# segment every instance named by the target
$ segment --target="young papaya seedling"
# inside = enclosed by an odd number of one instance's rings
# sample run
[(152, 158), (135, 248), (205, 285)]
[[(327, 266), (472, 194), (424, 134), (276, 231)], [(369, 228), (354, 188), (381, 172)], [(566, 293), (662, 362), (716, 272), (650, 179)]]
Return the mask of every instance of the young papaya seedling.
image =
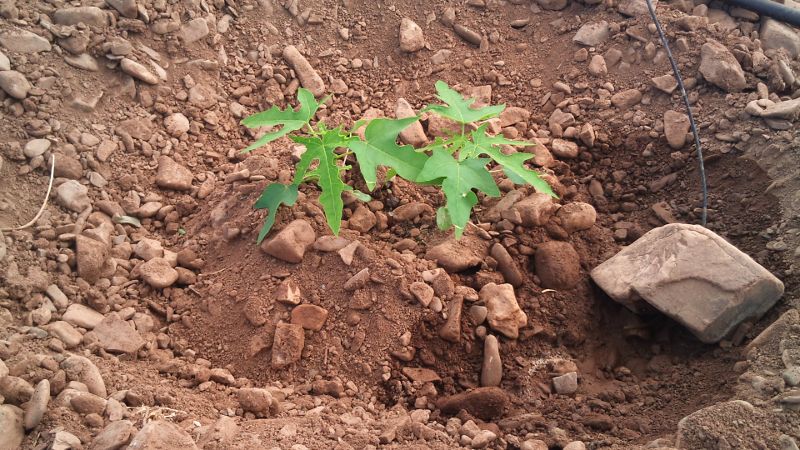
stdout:
[(530, 184), (538, 191), (556, 197), (549, 185), (533, 170), (525, 166), (533, 155), (526, 153), (504, 154), (500, 146), (530, 146), (534, 143), (509, 139), (489, 134), (487, 120), (500, 116), (506, 105), (497, 105), (474, 108), (475, 99), (466, 99), (441, 80), (435, 83), (438, 99), (444, 103), (429, 105), (422, 110), (454, 121), (462, 129), (445, 138), (439, 137), (425, 147), (416, 149), (409, 145), (398, 145), (399, 133), (418, 120), (419, 116), (400, 119), (377, 118), (368, 122), (362, 138), (354, 131), (364, 125), (363, 121), (356, 122), (351, 129), (340, 127), (330, 129), (322, 121), (312, 124), (316, 112), (327, 99), (318, 102), (311, 92), (302, 88), (298, 90), (299, 109), (288, 108), (282, 110), (275, 106), (270, 109), (245, 118), (241, 123), (249, 128), (280, 127), (263, 135), (242, 152), (248, 152), (284, 136), (306, 147), (296, 166), (294, 178), (290, 184), (272, 183), (267, 186), (255, 204), (256, 209), (268, 209), (268, 214), (256, 240), (260, 243), (273, 227), (277, 210), (283, 205), (292, 206), (296, 202), (301, 183), (313, 182), (321, 189), (319, 200), (331, 231), (338, 235), (341, 225), (343, 206), (342, 194), (348, 190), (361, 199), (369, 199), (368, 195), (355, 190), (343, 181), (343, 173), (353, 169), (347, 162), (351, 156), (358, 164), (358, 170), (369, 191), (377, 188), (379, 167), (384, 167), (391, 174), (413, 183), (439, 186), (447, 202), (437, 210), (437, 224), (442, 231), (453, 227), (457, 239), (462, 236), (478, 201), (479, 192), (494, 198), (501, 194), (488, 167), (493, 161), (515, 184)]

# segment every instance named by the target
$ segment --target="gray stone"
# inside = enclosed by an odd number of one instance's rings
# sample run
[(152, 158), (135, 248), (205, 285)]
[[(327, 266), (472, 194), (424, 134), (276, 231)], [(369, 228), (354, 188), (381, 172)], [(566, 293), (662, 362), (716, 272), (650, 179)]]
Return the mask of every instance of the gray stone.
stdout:
[(560, 219), (562, 228), (569, 233), (590, 229), (596, 221), (597, 216), (595, 208), (590, 204), (582, 202), (572, 202), (561, 207), (555, 215)]
[(280, 260), (296, 264), (302, 262), (306, 250), (313, 244), (316, 239), (316, 233), (308, 222), (302, 219), (297, 219), (289, 224), (270, 240), (266, 241), (261, 245), (261, 249), (266, 253)]
[(43, 155), (51, 146), (51, 142), (47, 139), (34, 139), (27, 142), (23, 150), (24, 155), (28, 158), (33, 158), (37, 156)]
[(132, 77), (148, 84), (154, 85), (159, 83), (159, 77), (151, 72), (144, 66), (137, 62), (127, 58), (123, 58), (120, 63), (121, 70)]
[(536, 3), (542, 8), (546, 10), (561, 10), (565, 8), (570, 4), (570, 0), (536, 0)]
[(47, 379), (43, 379), (37, 384), (30, 401), (26, 404), (24, 419), (24, 426), (26, 430), (31, 430), (37, 427), (47, 410), (47, 407), (50, 400), (50, 384)]
[(202, 18), (198, 18), (191, 20), (181, 27), (181, 36), (185, 44), (190, 44), (202, 39), (208, 35), (210, 31), (206, 20)]
[(76, 212), (81, 212), (87, 208), (91, 208), (91, 201), (88, 196), (88, 188), (77, 181), (73, 180), (69, 180), (59, 185), (56, 191), (57, 198), (60, 204), (70, 210)]
[(608, 22), (604, 21), (594, 22), (585, 24), (579, 29), (573, 38), (573, 41), (583, 45), (592, 47), (604, 43), (610, 37), (610, 28)]
[(90, 330), (96, 327), (104, 319), (104, 315), (82, 304), (74, 303), (69, 306), (61, 318), (63, 320), (73, 325)]
[(593, 279), (610, 297), (635, 311), (641, 311), (643, 300), (685, 326), (703, 342), (711, 343), (719, 341), (743, 321), (758, 318), (774, 305), (784, 292), (784, 284), (768, 271), (718, 235), (700, 226), (683, 224), (669, 224), (651, 231), (607, 261), (595, 268), (591, 273)]
[(319, 97), (325, 93), (325, 86), (324, 82), (318, 73), (303, 55), (298, 51), (296, 47), (290, 45), (284, 48), (283, 53), (283, 57), (295, 72), (302, 86), (312, 92), (315, 96)]
[[(622, 0), (618, 5), (618, 10), (621, 14), (632, 17), (637, 16), (641, 16), (648, 15), (649, 11), (645, 0)], [(654, 9), (656, 9), (658, 4), (658, 0), (652, 0), (652, 4)]]
[(142, 280), (146, 281), (152, 288), (161, 289), (171, 286), (178, 280), (179, 274), (166, 259), (159, 257), (155, 257), (137, 267)]
[(570, 395), (576, 392), (578, 388), (578, 381), (576, 372), (567, 372), (569, 373), (552, 378), (553, 385), (557, 393), (564, 395)]
[[(425, 133), (422, 124), (418, 121), (411, 124), (399, 133), (401, 142), (417, 147), (423, 146), (429, 141)], [(396, 118), (401, 119), (416, 116), (416, 113), (411, 105), (403, 98), (398, 98), (395, 111)]]
[(42, 327), (49, 333), (60, 340), (64, 343), (65, 348), (70, 349), (76, 347), (81, 343), (83, 338), (82, 334), (69, 323), (65, 321), (56, 321)]
[(80, 439), (76, 436), (71, 433), (62, 430), (60, 431), (56, 431), (53, 438), (53, 441), (50, 445), (49, 450), (72, 450), (82, 448), (82, 443)]
[(0, 88), (10, 96), (17, 99), (25, 99), (32, 86), (23, 74), (19, 72), (10, 70), (0, 72)]
[(789, 26), (772, 18), (763, 17), (759, 33), (759, 37), (765, 50), (778, 49), (785, 49), (792, 58), (797, 58), (800, 54), (800, 35)]
[(421, 50), (425, 44), (423, 32), (421, 28), (413, 21), (407, 18), (403, 18), (400, 24), (399, 33), (400, 49), (405, 52), (410, 53)]
[(0, 449), (5, 450), (15, 450), (20, 448), (25, 435), (25, 430), (23, 426), (23, 413), (21, 409), (15, 406), (5, 404), (0, 406), (0, 430), (3, 430), (0, 434)]
[(60, 364), (67, 376), (67, 381), (77, 381), (82, 383), (87, 387), (88, 391), (100, 397), (107, 398), (107, 393), (104, 381), (99, 370), (92, 361), (85, 357), (77, 355), (71, 355)]
[(161, 450), (168, 449), (197, 450), (197, 447), (190, 435), (173, 424), (163, 420), (154, 420), (147, 423), (133, 438), (127, 448), (133, 450)]
[(94, 72), (99, 71), (99, 65), (96, 59), (92, 56), (88, 54), (84, 53), (76, 56), (66, 55), (64, 56), (65, 62), (71, 66), (85, 70)]
[(93, 333), (97, 339), (98, 344), (103, 348), (110, 353), (117, 354), (121, 353), (130, 354), (137, 352), (145, 343), (139, 334), (129, 322), (121, 319), (117, 313), (108, 314), (94, 329)]
[(760, 111), (760, 116), (769, 119), (780, 119), (795, 120), (800, 113), (800, 98), (790, 100), (782, 101), (766, 107), (763, 111)]
[(124, 448), (128, 443), (136, 432), (136, 428), (134, 428), (132, 422), (125, 420), (120, 420), (111, 423), (107, 426), (99, 433), (94, 437), (89, 446), (89, 450), (118, 450)]
[(52, 47), (48, 40), (38, 35), (23, 29), (13, 29), (0, 34), (0, 44), (10, 51), (18, 53), (36, 53), (46, 51), (50, 51)]
[(90, 6), (81, 6), (83, 7), (64, 8), (56, 10), (53, 16), (54, 23), (62, 25), (76, 25), (80, 23), (93, 27), (104, 27), (109, 25), (109, 17), (107, 12), (99, 8)]
[(680, 149), (685, 145), (687, 134), (690, 128), (690, 124), (688, 116), (683, 113), (670, 110), (665, 111), (663, 119), (664, 123), (664, 133), (669, 146), (673, 149)]
[(556, 211), (560, 208), (559, 204), (555, 203), (553, 198), (549, 195), (544, 193), (535, 193), (515, 203), (512, 208), (519, 214), (520, 222), (523, 226), (529, 227), (545, 225)]
[(9, 58), (2, 52), (0, 52), (0, 71), (7, 71), (11, 69), (11, 66)]
[(744, 73), (740, 64), (729, 50), (722, 44), (713, 40), (708, 40), (701, 48), (701, 58), (699, 70), (705, 80), (717, 86), (726, 91), (731, 92), (739, 91), (746, 87), (746, 81)]
[(166, 129), (169, 134), (175, 137), (179, 137), (190, 130), (190, 123), (188, 119), (184, 114), (180, 113), (173, 113), (165, 118), (164, 123)]
[(127, 18), (133, 19), (137, 18), (138, 14), (138, 8), (135, 0), (106, 0), (106, 4), (117, 10), (121, 15)]
[(490, 327), (495, 330), (512, 339), (516, 339), (519, 335), (519, 328), (527, 325), (527, 316), (518, 305), (513, 286), (509, 284), (504, 284), (498, 285), (494, 283), (488, 283), (479, 292), (480, 300), (483, 301), (487, 308), (487, 317)]
[(503, 370), (498, 341), (496, 337), (490, 334), (486, 336), (484, 343), (484, 349), (481, 373), (481, 386), (500, 386), (502, 379)]
[(190, 170), (176, 162), (168, 156), (161, 156), (158, 161), (158, 169), (156, 177), (156, 185), (162, 188), (174, 190), (191, 190), (192, 186), (193, 175)]

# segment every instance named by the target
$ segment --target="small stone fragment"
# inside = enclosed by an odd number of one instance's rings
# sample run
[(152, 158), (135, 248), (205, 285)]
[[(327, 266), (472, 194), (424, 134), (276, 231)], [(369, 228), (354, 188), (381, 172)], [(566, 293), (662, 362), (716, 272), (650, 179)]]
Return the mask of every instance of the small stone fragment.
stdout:
[(519, 328), (523, 327), (527, 325), (527, 316), (518, 305), (513, 286), (509, 284), (504, 284), (498, 285), (494, 283), (488, 283), (480, 290), (479, 294), (480, 298), (486, 306), (488, 311), (487, 317), (490, 327), (511, 339), (516, 339), (519, 335)]
[(581, 27), (573, 38), (573, 41), (586, 46), (591, 47), (597, 46), (605, 42), (610, 37), (610, 28), (608, 22), (604, 21), (594, 22), (585, 24)]
[(535, 270), (541, 281), (543, 287), (552, 289), (563, 290), (571, 289), (577, 285), (580, 280), (580, 260), (577, 253), (570, 243), (559, 241), (548, 241), (537, 246), (534, 260)]
[(138, 269), (142, 279), (155, 289), (162, 289), (171, 286), (177, 281), (179, 274), (165, 258), (154, 258), (140, 265)]
[(664, 114), (664, 133), (669, 146), (674, 149), (680, 149), (685, 145), (687, 134), (690, 129), (690, 124), (688, 116), (686, 114), (667, 109)]
[(480, 387), (466, 392), (444, 397), (437, 401), (436, 405), (444, 414), (451, 415), (458, 414), (462, 409), (474, 416), (483, 420), (490, 421), (501, 416), (505, 411), (508, 400), (508, 396), (502, 389), (495, 387)]
[(549, 195), (544, 193), (535, 193), (530, 196), (514, 204), (513, 208), (518, 212), (521, 220), (521, 224), (526, 227), (543, 226), (549, 221), (551, 216), (560, 208), (559, 204), (555, 203), (553, 198)]
[(597, 216), (595, 208), (590, 204), (582, 202), (574, 202), (563, 205), (555, 215), (560, 219), (562, 228), (569, 233), (590, 229), (595, 223)]
[(274, 368), (280, 368), (285, 367), (299, 361), (301, 357), (304, 346), (304, 334), (302, 325), (281, 322), (277, 324), (272, 349), (272, 356), (271, 363)]
[(325, 85), (321, 77), (304, 56), (298, 51), (296, 47), (290, 45), (284, 48), (283, 53), (283, 57), (294, 70), (302, 86), (310, 91), (317, 97), (322, 96), (325, 92)]
[(162, 188), (181, 191), (191, 190), (193, 177), (192, 172), (168, 156), (161, 156), (158, 161), (158, 169), (156, 177), (156, 185)]
[(568, 372), (568, 373), (553, 378), (553, 384), (555, 389), (557, 393), (564, 395), (570, 395), (576, 392), (578, 387), (577, 378), (577, 372)]
[(153, 420), (146, 423), (143, 427), (133, 438), (127, 448), (129, 449), (148, 450), (174, 449), (189, 450), (199, 450), (190, 435), (173, 424), (164, 420)]
[(448, 313), (447, 320), (443, 326), (439, 329), (439, 336), (444, 340), (455, 343), (460, 341), (461, 335), (461, 319), (463, 304), (463, 297), (460, 294), (452, 299), (448, 306)]
[(148, 84), (154, 85), (158, 84), (160, 80), (158, 76), (149, 71), (146, 67), (139, 63), (128, 58), (123, 58), (120, 62), (120, 67), (123, 72), (138, 80)]
[(481, 386), (487, 387), (494, 386), (499, 386), (502, 380), (503, 371), (499, 348), (498, 339), (492, 334), (486, 336), (484, 343), (484, 347), (483, 360), (481, 374)]
[(261, 248), (264, 252), (278, 259), (291, 263), (301, 263), (308, 247), (312, 245), (316, 239), (316, 234), (310, 224), (306, 221), (302, 219), (298, 219), (291, 222), (274, 237), (262, 243)]
[(25, 76), (21, 73), (13, 70), (8, 70), (6, 71), (0, 71), (0, 88), (10, 96), (17, 99), (25, 99), (32, 87), (32, 86)]
[(315, 331), (320, 331), (328, 316), (328, 311), (325, 309), (316, 305), (306, 304), (301, 304), (294, 308), (291, 313), (291, 323), (300, 325), (305, 329)]
[(745, 77), (742, 67), (731, 52), (722, 44), (713, 40), (708, 40), (701, 48), (701, 58), (699, 70), (705, 80), (717, 86), (726, 91), (731, 92), (739, 91), (745, 88), (747, 83)]
[(399, 31), (400, 49), (405, 52), (410, 53), (421, 50), (425, 44), (423, 32), (421, 28), (413, 21), (407, 18), (402, 18)]

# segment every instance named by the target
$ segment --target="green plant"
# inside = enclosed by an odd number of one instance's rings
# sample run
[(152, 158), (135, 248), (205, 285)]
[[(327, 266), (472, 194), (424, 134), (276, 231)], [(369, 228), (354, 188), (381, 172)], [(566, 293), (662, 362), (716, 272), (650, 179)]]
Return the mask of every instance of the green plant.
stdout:
[[(441, 80), (435, 84), (438, 99), (445, 103), (429, 105), (421, 111), (440, 115), (457, 123), (462, 130), (446, 138), (437, 138), (427, 146), (418, 149), (397, 143), (399, 133), (420, 118), (389, 119), (383, 118), (356, 122), (349, 131), (340, 126), (331, 130), (323, 122), (311, 123), (321, 103), (306, 89), (298, 89), (299, 107), (296, 111), (289, 106), (284, 110), (275, 107), (248, 117), (241, 123), (250, 128), (281, 126), (277, 130), (266, 133), (243, 151), (247, 152), (294, 132), (290, 139), (305, 146), (306, 150), (299, 159), (292, 184), (273, 183), (267, 186), (255, 204), (256, 209), (268, 208), (268, 215), (258, 237), (259, 244), (273, 226), (277, 209), (282, 205), (292, 206), (297, 201), (299, 185), (306, 182), (315, 182), (321, 190), (319, 200), (333, 234), (338, 234), (341, 223), (343, 206), (342, 193), (348, 190), (364, 201), (370, 199), (368, 195), (355, 190), (343, 181), (342, 174), (353, 168), (347, 163), (354, 157), (367, 188), (371, 191), (376, 188), (378, 167), (387, 167), (387, 180), (396, 175), (413, 183), (440, 186), (447, 202), (437, 210), (437, 225), (444, 230), (454, 227), (457, 238), (463, 234), (473, 208), (478, 202), (477, 191), (495, 198), (501, 194), (487, 166), (494, 161), (515, 184), (531, 184), (538, 191), (556, 197), (549, 185), (534, 171), (524, 165), (533, 156), (526, 153), (503, 154), (500, 146), (531, 146), (535, 143), (512, 140), (487, 134), (488, 120), (499, 116), (506, 106), (500, 105), (472, 108), (475, 99), (465, 99)], [(363, 140), (354, 131), (365, 125)]]

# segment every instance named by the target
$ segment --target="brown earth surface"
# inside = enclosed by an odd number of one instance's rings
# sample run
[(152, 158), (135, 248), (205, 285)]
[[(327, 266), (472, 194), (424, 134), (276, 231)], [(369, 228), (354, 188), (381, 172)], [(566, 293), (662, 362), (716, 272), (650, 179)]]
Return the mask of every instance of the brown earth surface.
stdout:
[[(763, 412), (774, 408), (770, 398), (792, 392), (772, 365), (754, 358), (744, 346), (784, 313), (799, 306), (798, 142), (796, 121), (780, 131), (743, 111), (762, 81), (773, 96), (796, 97), (796, 90), (753, 68), (755, 21), (710, 13), (717, 23), (686, 32), (677, 25), (698, 2), (661, 2), (658, 8), (686, 81), (701, 134), (709, 189), (709, 228), (734, 243), (784, 282), (787, 294), (766, 316), (717, 345), (703, 344), (676, 323), (660, 315), (637, 316), (610, 299), (591, 282), (588, 272), (647, 231), (668, 221), (699, 223), (701, 205), (696, 155), (690, 144), (673, 150), (663, 136), (664, 110), (684, 111), (679, 95), (660, 92), (650, 79), (671, 72), (648, 16), (623, 17), (614, 2), (591, 5), (574, 2), (555, 12), (528, 1), (413, 2), (409, 1), (168, 2), (138, 1), (150, 22), (126, 19), (102, 2), (16, 2), (17, 14), (5, 10), (0, 33), (22, 27), (53, 40), (53, 51), (27, 54), (1, 49), (36, 87), (22, 102), (3, 94), (0, 228), (26, 223), (37, 211), (48, 182), (47, 160), (24, 157), (22, 147), (39, 134), (51, 140), (58, 161), (78, 161), (77, 177), (66, 167), (57, 171), (56, 188), (71, 177), (88, 186), (94, 209), (71, 213), (52, 195), (46, 212), (32, 229), (4, 232), (7, 254), (0, 261), (4, 277), (0, 292), (0, 357), (12, 374), (33, 386), (48, 378), (53, 396), (43, 420), (26, 435), (21, 448), (49, 448), (60, 429), (74, 435), (89, 449), (100, 431), (125, 417), (137, 428), (161, 421), (175, 423), (203, 448), (458, 448), (474, 441), (463, 424), (471, 420), (495, 436), (488, 448), (534, 448), (533, 439), (555, 450), (581, 440), (589, 448), (697, 448), (791, 448), (777, 442), (782, 433), (800, 441), (800, 422), (790, 414), (764, 415), (748, 424), (747, 413), (731, 407), (717, 416), (744, 422), (736, 431), (717, 418), (700, 437), (677, 427), (680, 420), (696, 411), (732, 399), (748, 400)], [(298, 47), (326, 82), (326, 92), (340, 89), (317, 115), (328, 123), (351, 124), (373, 108), (392, 118), (398, 98), (405, 98), (417, 111), (433, 100), (435, 80), (444, 80), (467, 95), (477, 86), (490, 86), (491, 103), (525, 108), (532, 116), (503, 131), (551, 148), (559, 134), (581, 146), (577, 159), (557, 158), (544, 168), (565, 203), (591, 203), (599, 214), (592, 228), (567, 234), (557, 221), (531, 228), (489, 217), (495, 199), (482, 198), (462, 243), (480, 257), (480, 265), (447, 276), (455, 286), (475, 289), (505, 280), (487, 249), (500, 242), (525, 276), (515, 295), (528, 320), (517, 339), (499, 338), (507, 405), (503, 415), (487, 419), (460, 412), (455, 423), (437, 401), (479, 387), (487, 326), (475, 323), (468, 312), (478, 298), (464, 301), (458, 343), (438, 335), (456, 295), (441, 295), (440, 309), (422, 307), (410, 287), (436, 266), (426, 252), (451, 238), (436, 228), (434, 211), (444, 200), (436, 190), (396, 181), (374, 191), (368, 207), (379, 224), (363, 233), (347, 225), (340, 235), (360, 245), (350, 265), (336, 252), (308, 251), (299, 265), (267, 256), (254, 242), (266, 212), (251, 208), (266, 183), (291, 179), (296, 144), (284, 138), (245, 156), (238, 152), (256, 137), (238, 123), (242, 115), (292, 103), (299, 82), (280, 54), (290, 44)], [(38, 269), (74, 303), (83, 303), (105, 315), (116, 312), (134, 324), (145, 343), (133, 352), (115, 356), (82, 326), (80, 343), (72, 348), (43, 331), (65, 313), (59, 306), (43, 325), (34, 313), (54, 303), (35, 280)], [(271, 349), (277, 323), (291, 321), (293, 307), (275, 300), (280, 283), (298, 285), (304, 303), (323, 307), (328, 315), (320, 331), (306, 331), (301, 361), (286, 367), (273, 366)], [(102, 375), (109, 398), (98, 418), (65, 404), (63, 360), (72, 353), (90, 357)], [(203, 264), (182, 263), (184, 283), (157, 290), (137, 278), (143, 259), (129, 252), (143, 238), (155, 239), (172, 252), (192, 251)], [(726, 92), (704, 80), (698, 71), (701, 45), (711, 38), (737, 51), (748, 83), (743, 92)], [(545, 289), (532, 256), (540, 243), (566, 240), (578, 251), (580, 278), (571, 289)], [(111, 223), (116, 270), (94, 282), (79, 277), (75, 236)], [(123, 74), (103, 46), (117, 39), (133, 42), (130, 58), (157, 63), (167, 76), (154, 87)], [(57, 7), (99, 5), (115, 17), (111, 25), (45, 31)], [(318, 237), (331, 234), (320, 211), (316, 186), (304, 186), (297, 205), (279, 211), (273, 236), (295, 218), (309, 221)], [(157, 187), (156, 173), (162, 154), (192, 171), (192, 188), (182, 192)], [(397, 28), (405, 16), (424, 30), (425, 48), (410, 55), (399, 50)], [(201, 17), (211, 24), (208, 36), (189, 44), (183, 31), (156, 34), (157, 25), (172, 21), (185, 26)], [(590, 48), (572, 40), (583, 23), (605, 21), (612, 25), (608, 40)], [(78, 70), (63, 59), (82, 36), (99, 65), (96, 71)], [(266, 388), (275, 402), (266, 411), (246, 411), (239, 392), (250, 387)], [(469, 45), (441, 21), (448, 6), (454, 8), (457, 21), (484, 36), (481, 46)], [(593, 76), (586, 70), (592, 55), (606, 55), (616, 47), (623, 64), (609, 64), (606, 76)], [(580, 375), (576, 394), (555, 393), (552, 377), (575, 370)], [(638, 89), (643, 99), (628, 110), (612, 106), (606, 94)], [(141, 228), (114, 222), (101, 201), (110, 201), (141, 220)], [(414, 201), (431, 207), (412, 221), (395, 220), (393, 210)], [(163, 119), (178, 112), (189, 118), (189, 130), (170, 137)], [(574, 130), (548, 125), (556, 108), (575, 114)], [(347, 291), (344, 283), (365, 268), (371, 274), (365, 288)], [(597, 133), (592, 147), (576, 136), (586, 123)], [(0, 385), (2, 403), (31, 408)], [(75, 108), (75, 99), (86, 99), (104, 93), (94, 109)], [(431, 369), (437, 379), (416, 381), (410, 368)], [(780, 387), (755, 393), (741, 387), (776, 382)], [(344, 220), (349, 220), (361, 202), (348, 200)], [(106, 161), (97, 156), (107, 140), (114, 150)], [(161, 204), (148, 218), (136, 204)], [(745, 360), (764, 382), (744, 377)], [(365, 191), (363, 181), (355, 175), (345, 181)], [(197, 98), (197, 85), (207, 87), (208, 101)], [(120, 404), (125, 413), (115, 418), (110, 404)], [(799, 69), (798, 59), (788, 58), (789, 71)], [(54, 31), (72, 35), (71, 40), (54, 38)]]

